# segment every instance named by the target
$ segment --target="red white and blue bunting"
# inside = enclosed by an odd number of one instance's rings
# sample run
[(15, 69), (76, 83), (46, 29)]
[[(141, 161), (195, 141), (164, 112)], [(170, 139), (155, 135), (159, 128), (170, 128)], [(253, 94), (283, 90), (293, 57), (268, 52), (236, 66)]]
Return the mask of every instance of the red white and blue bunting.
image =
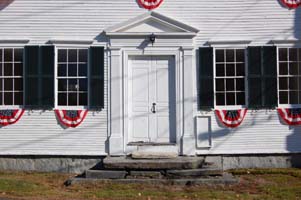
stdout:
[(243, 121), (247, 112), (247, 109), (241, 109), (239, 110), (215, 110), (215, 112), (219, 120), (226, 126), (231, 128), (235, 128), (239, 126)]
[(295, 108), (290, 109), (284, 108), (279, 108), (277, 109), (279, 114), (283, 120), (284, 121), (289, 125), (301, 125), (301, 108), (297, 108), (293, 109)]
[(296, 8), (301, 5), (301, 0), (281, 0), (283, 4), (290, 8)]
[(154, 9), (160, 6), (163, 1), (164, 0), (138, 0), (139, 4), (144, 8), (150, 10)]
[(21, 109), (15, 109), (13, 110), (0, 110), (0, 124), (1, 126), (5, 126), (9, 125), (14, 124), (21, 118), (24, 113), (25, 110)]
[(55, 110), (55, 112), (61, 124), (67, 127), (71, 127), (74, 128), (78, 126), (82, 123), (86, 116), (88, 112), (88, 110)]

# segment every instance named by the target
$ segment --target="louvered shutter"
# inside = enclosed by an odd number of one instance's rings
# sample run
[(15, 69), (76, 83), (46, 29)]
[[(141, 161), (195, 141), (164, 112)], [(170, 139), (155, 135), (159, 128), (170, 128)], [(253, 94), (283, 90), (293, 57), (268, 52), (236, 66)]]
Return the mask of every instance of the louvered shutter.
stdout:
[(89, 96), (90, 104), (89, 104), (91, 108), (104, 108), (104, 47), (90, 47), (89, 52), (90, 70), (89, 81), (90, 89)]
[(214, 101), (213, 74), (213, 48), (209, 47), (205, 47), (207, 48), (199, 48), (199, 74), (198, 79), (199, 85), (198, 83), (199, 95), (199, 109), (207, 109), (214, 108)]

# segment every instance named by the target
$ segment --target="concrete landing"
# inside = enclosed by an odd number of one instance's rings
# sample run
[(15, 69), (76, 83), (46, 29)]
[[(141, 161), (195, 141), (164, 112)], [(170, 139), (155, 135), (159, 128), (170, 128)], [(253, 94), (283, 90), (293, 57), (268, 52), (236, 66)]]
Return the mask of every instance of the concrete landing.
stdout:
[(201, 167), (204, 162), (204, 158), (200, 157), (179, 157), (168, 159), (138, 159), (140, 160), (126, 158), (124, 157), (108, 157), (103, 160), (103, 165), (105, 169), (121, 169), (142, 170), (150, 170), (171, 169), (196, 169)]

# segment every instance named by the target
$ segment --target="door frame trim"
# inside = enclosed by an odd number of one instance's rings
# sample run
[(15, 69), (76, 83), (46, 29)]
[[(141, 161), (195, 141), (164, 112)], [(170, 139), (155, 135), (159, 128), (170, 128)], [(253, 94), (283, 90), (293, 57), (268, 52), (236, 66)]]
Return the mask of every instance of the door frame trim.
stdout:
[(122, 75), (123, 81), (123, 101), (122, 99), (123, 105), (123, 131), (124, 153), (128, 154), (138, 149), (136, 146), (132, 146), (128, 144), (129, 130), (129, 125), (128, 127), (129, 120), (128, 116), (129, 110), (128, 111), (129, 106), (128, 102), (129, 98), (128, 89), (128, 82), (129, 58), (132, 56), (171, 56), (174, 58), (175, 68), (176, 95), (176, 144), (178, 148), (176, 153), (181, 154), (181, 142), (183, 134), (183, 112), (183, 63), (182, 52), (177, 48), (163, 48), (159, 49), (150, 49), (146, 50), (132, 49), (124, 49), (122, 55), (122, 59), (123, 77)]

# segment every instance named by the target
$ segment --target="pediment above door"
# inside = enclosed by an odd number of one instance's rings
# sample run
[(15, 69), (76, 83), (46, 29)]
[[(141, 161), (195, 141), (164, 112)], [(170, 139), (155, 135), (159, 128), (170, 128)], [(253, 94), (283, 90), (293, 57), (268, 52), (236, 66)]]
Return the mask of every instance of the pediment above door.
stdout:
[(159, 36), (183, 36), (194, 37), (199, 31), (199, 30), (191, 26), (171, 18), (152, 11), (138, 16), (134, 18), (116, 25), (109, 28), (104, 31), (108, 36), (139, 36), (148, 35), (153, 33)]

